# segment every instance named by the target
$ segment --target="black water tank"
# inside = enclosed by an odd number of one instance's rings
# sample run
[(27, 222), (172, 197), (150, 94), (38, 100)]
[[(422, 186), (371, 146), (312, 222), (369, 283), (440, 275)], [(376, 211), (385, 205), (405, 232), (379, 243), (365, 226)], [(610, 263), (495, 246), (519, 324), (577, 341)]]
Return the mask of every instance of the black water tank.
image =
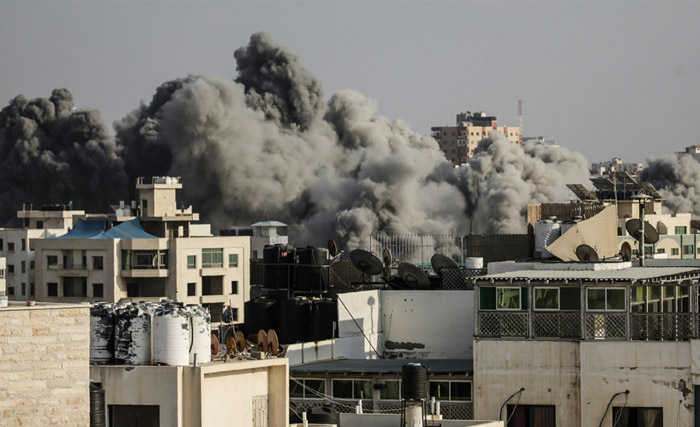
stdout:
[(304, 298), (295, 298), (279, 301), (279, 309), (278, 326), (276, 330), (280, 343), (289, 344), (299, 342), (309, 342), (311, 334), (311, 301)]
[(296, 253), (296, 261), (297, 265), (295, 290), (305, 292), (327, 292), (328, 268), (319, 267), (329, 265), (328, 254), (328, 249), (308, 246), (304, 248), (297, 248)]
[(105, 393), (100, 383), (96, 383), (90, 382), (90, 427), (102, 427), (106, 426), (105, 407)]
[(409, 401), (419, 401), (427, 399), (427, 370), (418, 363), (410, 363), (402, 367), (402, 378), (401, 385), (402, 399)]
[(294, 280), (293, 271), (294, 273), (295, 249), (289, 245), (278, 244), (265, 246), (263, 250), (263, 287), (270, 289), (286, 289), (292, 287)]
[(337, 336), (335, 329), (337, 326), (337, 300), (326, 298), (318, 300), (312, 300), (312, 322), (311, 341), (318, 341), (332, 338)]
[(245, 314), (245, 323), (243, 329), (244, 334), (248, 335), (257, 333), (261, 329), (266, 331), (270, 329), (276, 329), (277, 325), (277, 301), (274, 299), (261, 297), (245, 302), (244, 306)]

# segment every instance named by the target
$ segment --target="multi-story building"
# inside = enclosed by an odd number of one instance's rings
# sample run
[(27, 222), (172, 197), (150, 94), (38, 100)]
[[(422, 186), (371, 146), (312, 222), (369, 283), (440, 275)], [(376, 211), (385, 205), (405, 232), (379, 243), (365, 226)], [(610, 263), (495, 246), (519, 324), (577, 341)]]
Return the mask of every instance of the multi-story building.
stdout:
[(223, 311), (230, 306), (233, 322), (243, 322), (243, 304), (249, 297), (250, 275), (248, 261), (250, 257), (250, 236), (212, 236), (209, 224), (193, 224), (199, 216), (190, 209), (177, 209), (175, 196), (178, 189), (182, 188), (179, 178), (155, 177), (149, 182), (141, 178), (137, 181), (138, 207), (133, 211), (139, 216), (94, 217), (80, 220), (71, 231), (56, 238), (34, 240), (36, 300), (56, 302), (102, 301), (115, 302), (123, 298), (138, 300), (157, 300), (165, 298), (180, 302), (207, 306), (210, 310), (213, 323), (219, 322)]
[(633, 267), (631, 262), (579, 263), (511, 263), (490, 263), (488, 275), (475, 279), (474, 394), (474, 418), (508, 419), (518, 426), (650, 426), (697, 425), (698, 401), (700, 394), (700, 348), (696, 341), (700, 336), (700, 308), (698, 304), (700, 276), (700, 265)]
[(228, 229), (219, 231), (222, 236), (251, 236), (251, 258), (254, 259), (262, 258), (264, 246), (281, 244), (284, 245), (288, 244), (287, 224), (277, 221), (270, 220), (257, 222), (249, 226), (238, 226)]
[(431, 127), (431, 136), (436, 139), (441, 149), (445, 155), (455, 166), (466, 163), (473, 153), (477, 146), (479, 141), (489, 136), (491, 132), (501, 132), (509, 141), (522, 145), (522, 141), (521, 128), (517, 126), (498, 126), (497, 118), (494, 116), (488, 116), (483, 112), (473, 113), (468, 112), (457, 114), (455, 126)]
[(45, 206), (40, 210), (22, 208), (17, 214), (22, 223), (22, 228), (0, 228), (0, 257), (6, 257), (6, 278), (7, 294), (11, 300), (25, 300), (32, 299), (35, 293), (34, 262), (34, 252), (31, 248), (30, 242), (35, 239), (39, 239), (63, 234), (70, 230), (78, 217), (84, 216), (85, 212), (81, 210), (73, 210), (63, 205), (55, 205), (51, 206)]
[(643, 163), (623, 163), (621, 159), (616, 157), (611, 159), (610, 161), (592, 163), (590, 173), (597, 176), (608, 175), (617, 172), (626, 172), (632, 175), (637, 175), (643, 170)]
[(681, 155), (687, 155), (691, 156), (696, 160), (700, 160), (700, 145), (693, 145), (685, 148), (685, 151), (676, 153), (676, 154)]

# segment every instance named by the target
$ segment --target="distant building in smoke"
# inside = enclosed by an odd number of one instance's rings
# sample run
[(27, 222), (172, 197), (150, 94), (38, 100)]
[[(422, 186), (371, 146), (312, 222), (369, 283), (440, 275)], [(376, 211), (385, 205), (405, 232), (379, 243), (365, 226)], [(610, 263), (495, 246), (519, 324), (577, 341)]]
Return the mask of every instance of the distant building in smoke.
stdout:
[(535, 143), (537, 145), (543, 145), (548, 146), (552, 148), (558, 148), (559, 146), (556, 142), (555, 140), (548, 140), (543, 136), (539, 136), (535, 137), (524, 137), (523, 140), (523, 144), (531, 143)]
[(521, 128), (517, 126), (498, 126), (497, 118), (494, 116), (488, 116), (483, 112), (473, 113), (469, 112), (456, 114), (456, 126), (431, 127), (431, 136), (436, 139), (447, 159), (451, 161), (456, 166), (467, 162), (472, 155), (478, 144), (481, 140), (489, 136), (491, 132), (500, 132), (509, 140), (514, 143), (522, 144)]
[(695, 160), (700, 161), (700, 145), (693, 145), (685, 148), (685, 152), (679, 152), (676, 154), (681, 155), (688, 155), (692, 156)]
[(249, 226), (235, 226), (225, 230), (220, 230), (220, 236), (251, 236), (251, 256), (253, 259), (262, 258), (264, 246), (281, 244), (284, 245), (288, 244), (288, 225), (278, 221), (269, 220), (257, 222)]
[(590, 171), (591, 174), (597, 176), (608, 175), (615, 172), (626, 172), (635, 175), (639, 174), (643, 168), (643, 163), (623, 163), (622, 159), (615, 157), (609, 161), (594, 163), (592, 163)]

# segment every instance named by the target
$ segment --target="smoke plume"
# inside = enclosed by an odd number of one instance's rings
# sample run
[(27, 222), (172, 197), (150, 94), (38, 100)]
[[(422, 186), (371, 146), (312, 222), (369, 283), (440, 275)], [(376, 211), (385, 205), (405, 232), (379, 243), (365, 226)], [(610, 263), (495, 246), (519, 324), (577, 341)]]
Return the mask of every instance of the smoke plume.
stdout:
[(692, 213), (696, 216), (700, 215), (700, 163), (689, 155), (667, 155), (648, 159), (648, 167), (641, 172), (641, 180), (651, 182), (665, 199), (664, 207), (674, 213)]
[(55, 89), (49, 99), (41, 98), (30, 100), (19, 94), (0, 113), (0, 223), (6, 223), (16, 217), (16, 211), (24, 204), (38, 206), (45, 204), (68, 204), (71, 200), (75, 208), (98, 211), (106, 210), (109, 202), (121, 196), (126, 184), (123, 162), (114, 141), (110, 136), (99, 113), (95, 111), (75, 110), (71, 93), (65, 89)]

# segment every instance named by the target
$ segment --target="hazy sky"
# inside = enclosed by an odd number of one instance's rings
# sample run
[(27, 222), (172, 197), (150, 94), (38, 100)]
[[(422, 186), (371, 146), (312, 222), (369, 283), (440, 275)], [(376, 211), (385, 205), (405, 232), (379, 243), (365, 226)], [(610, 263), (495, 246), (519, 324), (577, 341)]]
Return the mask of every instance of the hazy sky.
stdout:
[(453, 124), (456, 112), (482, 110), (497, 116), (500, 124), (517, 125), (517, 100), (523, 98), (525, 135), (543, 135), (587, 156), (591, 162), (618, 156), (627, 161), (644, 161), (648, 156), (682, 150), (684, 146), (700, 144), (700, 2), (402, 2), (86, 2), (21, 2), (0, 2), (0, 106), (15, 96), (48, 97), (54, 87), (66, 87), (73, 92), (77, 106), (100, 109), (108, 125), (151, 97), (159, 83), (191, 73), (208, 73), (233, 78), (236, 74), (233, 50), (246, 44), (252, 33), (263, 30), (300, 57), (303, 64), (322, 82), (327, 98), (339, 89), (353, 88), (378, 101), (380, 114), (409, 122), (415, 130), (427, 135), (431, 125)]

